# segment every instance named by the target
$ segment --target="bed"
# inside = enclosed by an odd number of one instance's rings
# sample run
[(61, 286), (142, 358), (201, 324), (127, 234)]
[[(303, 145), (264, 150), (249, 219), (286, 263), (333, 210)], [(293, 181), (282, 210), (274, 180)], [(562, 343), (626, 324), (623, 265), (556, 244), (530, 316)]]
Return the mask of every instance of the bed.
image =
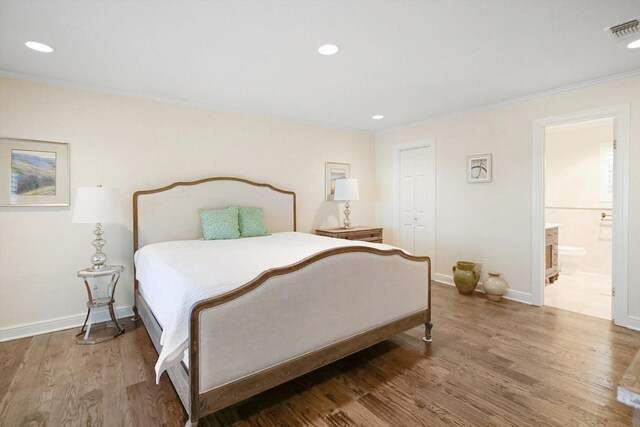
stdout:
[[(342, 240), (296, 232), (296, 194), (270, 185), (232, 177), (215, 177), (189, 182), (179, 182), (160, 188), (135, 192), (133, 198), (135, 273), (135, 320), (142, 320), (159, 355), (156, 371), (158, 377), (166, 371), (189, 417), (187, 425), (195, 426), (202, 417), (419, 325), (425, 324), (425, 342), (431, 342), (431, 265), (429, 257), (417, 257), (387, 245)], [(198, 208), (225, 208), (229, 206), (262, 207), (269, 236), (223, 241), (202, 241)]]

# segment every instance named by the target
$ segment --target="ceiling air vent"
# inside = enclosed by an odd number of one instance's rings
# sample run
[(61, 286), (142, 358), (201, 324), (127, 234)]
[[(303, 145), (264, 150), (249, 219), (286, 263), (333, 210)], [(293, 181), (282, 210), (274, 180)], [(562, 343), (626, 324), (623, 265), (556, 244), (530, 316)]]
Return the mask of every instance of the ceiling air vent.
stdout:
[(640, 17), (636, 17), (626, 22), (609, 27), (604, 28), (604, 31), (610, 39), (615, 40), (620, 40), (625, 39), (632, 36), (640, 34)]

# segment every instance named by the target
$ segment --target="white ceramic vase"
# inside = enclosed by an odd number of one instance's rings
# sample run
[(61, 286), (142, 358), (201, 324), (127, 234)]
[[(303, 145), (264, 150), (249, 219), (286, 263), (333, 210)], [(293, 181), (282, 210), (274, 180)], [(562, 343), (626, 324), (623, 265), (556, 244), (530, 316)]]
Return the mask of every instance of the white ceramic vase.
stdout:
[(507, 288), (507, 284), (505, 280), (501, 278), (501, 274), (496, 272), (489, 272), (489, 277), (485, 280), (483, 284), (485, 293), (488, 299), (492, 301), (500, 301), (502, 297), (506, 292)]

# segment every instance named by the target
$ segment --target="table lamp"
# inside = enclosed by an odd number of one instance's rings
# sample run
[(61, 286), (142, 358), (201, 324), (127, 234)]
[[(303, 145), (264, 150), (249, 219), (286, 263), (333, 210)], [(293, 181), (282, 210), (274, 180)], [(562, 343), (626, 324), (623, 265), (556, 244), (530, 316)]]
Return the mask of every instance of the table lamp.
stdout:
[(343, 229), (351, 229), (350, 212), (350, 201), (359, 200), (359, 195), (357, 179), (353, 178), (345, 178), (336, 180), (334, 196), (334, 201), (346, 201), (344, 212), (345, 216)]
[(102, 251), (107, 242), (102, 239), (102, 223), (109, 223), (118, 222), (121, 218), (121, 206), (120, 193), (118, 189), (103, 188), (100, 184), (96, 187), (79, 187), (76, 194), (72, 223), (96, 223), (94, 233), (96, 237), (92, 243), (96, 250), (92, 258), (93, 270), (99, 270), (105, 268), (107, 257)]

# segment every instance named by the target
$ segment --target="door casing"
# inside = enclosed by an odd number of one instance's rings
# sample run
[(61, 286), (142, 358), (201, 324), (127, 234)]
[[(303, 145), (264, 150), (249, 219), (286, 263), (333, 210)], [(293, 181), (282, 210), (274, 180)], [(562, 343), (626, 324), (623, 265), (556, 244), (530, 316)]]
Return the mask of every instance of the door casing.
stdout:
[(614, 119), (614, 133), (616, 137), (616, 147), (614, 151), (614, 179), (615, 185), (613, 199), (613, 256), (612, 283), (615, 293), (613, 300), (612, 316), (616, 325), (640, 329), (640, 320), (629, 317), (628, 296), (628, 265), (629, 255), (628, 251), (629, 191), (629, 126), (630, 104), (621, 104), (606, 107), (539, 119), (533, 122), (532, 172), (532, 302), (536, 305), (544, 305), (544, 281), (545, 191), (545, 155), (544, 148), (546, 127), (610, 117)]

